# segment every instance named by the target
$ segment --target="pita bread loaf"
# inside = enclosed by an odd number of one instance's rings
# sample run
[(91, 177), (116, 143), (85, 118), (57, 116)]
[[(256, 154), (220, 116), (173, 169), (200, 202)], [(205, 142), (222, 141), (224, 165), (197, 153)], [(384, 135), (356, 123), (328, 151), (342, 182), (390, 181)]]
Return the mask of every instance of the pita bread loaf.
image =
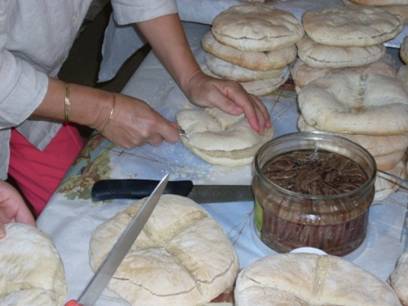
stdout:
[[(232, 245), (218, 224), (198, 204), (187, 198), (174, 195), (163, 195), (144, 228), (119, 267), (109, 284), (109, 288), (114, 291), (131, 305), (156, 306), (166, 305), (193, 306), (209, 302), (228, 289), (232, 287), (238, 270), (238, 260)], [(111, 219), (97, 227), (91, 238), (90, 247), (91, 266), (95, 270), (100, 264), (130, 220), (137, 212), (144, 200), (138, 200), (131, 206), (118, 214)]]
[(408, 0), (352, 0), (352, 2), (356, 3), (356, 4), (372, 6), (380, 6), (399, 5), (408, 5)]
[(408, 95), (402, 83), (399, 79), (380, 75), (360, 73), (347, 71), (345, 72), (333, 73), (310, 83), (301, 89), (298, 96), (298, 102), (301, 113), (307, 124), (321, 130), (338, 133), (372, 135), (400, 135), (408, 132)]
[(252, 129), (243, 115), (237, 116), (230, 115), (214, 108), (208, 108), (206, 109), (188, 109), (180, 111), (176, 116), (179, 126), (186, 132), (186, 136), (182, 138), (182, 142), (193, 152), (209, 163), (225, 166), (239, 166), (251, 163), (256, 152), (260, 146), (271, 138), (273, 134), (272, 128), (265, 130), (263, 134), (259, 134)]
[[(282, 70), (282, 74), (276, 78), (261, 80), (257, 80), (244, 82), (240, 82), (240, 83), (246, 91), (248, 93), (252, 95), (259, 96), (264, 96), (268, 95), (272, 93), (282, 85), (286, 82), (289, 77), (289, 71), (287, 68)], [(207, 65), (202, 65), (201, 68), (204, 73), (212, 77), (217, 78), (222, 78), (216, 75), (210, 71)]]
[(400, 49), (400, 56), (403, 62), (406, 64), (408, 63), (408, 37), (406, 36), (401, 44)]
[(67, 294), (63, 265), (56, 249), (50, 239), (37, 229), (31, 226), (15, 223), (6, 225), (6, 237), (0, 240), (0, 305), (27, 306), (50, 306), (63, 305)]
[[(408, 22), (408, 5), (386, 5), (384, 6), (378, 7), (400, 18), (402, 23), (407, 24)], [(362, 8), (362, 5), (360, 5), (351, 1), (347, 0), (342, 0), (346, 7)]]
[(340, 47), (323, 45), (315, 42), (306, 36), (297, 43), (299, 58), (309, 66), (317, 68), (332, 68), (355, 67), (369, 64), (377, 61), (383, 57), (385, 53), (385, 48), (382, 44), (364, 47)]
[(382, 60), (365, 66), (349, 68), (314, 68), (307, 65), (302, 61), (298, 59), (293, 66), (291, 70), (291, 74), (298, 91), (300, 90), (300, 88), (317, 79), (325, 76), (331, 73), (341, 72), (348, 71), (371, 74), (378, 74), (391, 77), (395, 77), (397, 74), (396, 70), (391, 63), (388, 63), (388, 60), (383, 58)]
[(400, 306), (398, 298), (388, 284), (378, 279), (373, 275), (353, 264), (338, 257), (328, 255), (300, 254), (281, 254), (262, 258), (241, 271), (237, 279), (234, 295), (237, 306), (270, 306), (274, 305), (284, 306), (288, 305), (293, 306), (330, 305), (343, 306)]
[[(408, 134), (384, 136), (359, 135), (357, 134), (347, 134), (335, 133), (338, 135), (347, 138), (352, 141), (357, 143), (363, 147), (371, 153), (377, 162), (377, 167), (381, 170), (387, 171), (395, 167), (402, 159), (408, 146)], [(315, 129), (311, 126), (307, 125), (303, 117), (299, 115), (298, 124), (299, 130), (304, 131), (313, 132), (322, 130)]]
[(389, 280), (392, 287), (395, 291), (399, 298), (403, 306), (408, 306), (408, 252), (404, 252), (400, 257), (393, 272), (392, 273)]
[(401, 32), (403, 25), (399, 18), (381, 9), (375, 8), (364, 8), (360, 9), (344, 8), (330, 8), (317, 11), (312, 11), (306, 12), (303, 16), (303, 22), (304, 28), (310, 38), (316, 42), (321, 44), (333, 46), (358, 46), (362, 47), (367, 46), (377, 45), (393, 38)]
[(286, 68), (281, 69), (277, 69), (265, 71), (248, 69), (228, 62), (214, 56), (206, 52), (206, 63), (210, 71), (222, 78), (242, 82), (269, 79), (275, 79), (280, 77)]
[(248, 93), (257, 96), (264, 96), (268, 95), (272, 93), (287, 81), (289, 77), (289, 70), (287, 69), (283, 69), (281, 75), (276, 78), (261, 80), (250, 81), (246, 82), (242, 82), (240, 83)]
[(241, 51), (232, 47), (221, 44), (216, 40), (211, 32), (209, 32), (202, 38), (202, 46), (205, 51), (225, 61), (248, 69), (265, 71), (275, 69), (283, 68), (296, 59), (297, 53), (296, 46), (294, 45), (285, 48), (272, 51), (261, 52), (249, 51)]
[(219, 42), (243, 51), (267, 51), (280, 49), (289, 47), (301, 39), (304, 33), (303, 29), (299, 21), (291, 13), (273, 8), (272, 6), (264, 4), (244, 4), (233, 6), (222, 12), (214, 18), (212, 26), (212, 33)]

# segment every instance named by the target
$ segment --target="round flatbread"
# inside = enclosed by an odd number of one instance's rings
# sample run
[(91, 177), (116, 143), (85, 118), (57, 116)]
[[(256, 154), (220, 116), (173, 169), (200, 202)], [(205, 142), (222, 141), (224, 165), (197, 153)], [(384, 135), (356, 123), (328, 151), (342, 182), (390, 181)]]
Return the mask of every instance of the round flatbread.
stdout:
[(258, 80), (245, 82), (240, 82), (240, 83), (246, 91), (250, 94), (257, 96), (264, 96), (268, 95), (272, 93), (287, 81), (289, 77), (289, 70), (287, 69), (283, 69), (281, 75), (276, 78), (262, 80)]
[(228, 62), (214, 56), (206, 52), (206, 63), (211, 72), (222, 78), (236, 81), (243, 82), (258, 80), (271, 79), (275, 79), (281, 77), (283, 72), (286, 68), (281, 69), (277, 69), (265, 71), (248, 69)]
[(256, 152), (261, 145), (272, 138), (273, 132), (272, 128), (266, 130), (260, 135), (252, 129), (243, 115), (237, 116), (230, 115), (214, 108), (208, 108), (206, 109), (188, 109), (180, 111), (177, 115), (177, 122), (181, 128), (185, 131), (185, 137), (182, 137), (182, 142), (193, 152), (208, 162), (224, 166), (239, 166), (251, 163)]
[(398, 261), (394, 270), (390, 276), (389, 281), (392, 287), (395, 291), (399, 298), (403, 306), (408, 306), (408, 252), (404, 252), (400, 257)]
[(347, 68), (317, 68), (311, 67), (307, 65), (302, 61), (298, 59), (293, 66), (291, 70), (291, 74), (295, 84), (298, 91), (303, 87), (309, 83), (317, 79), (325, 76), (331, 73), (341, 72), (348, 71), (371, 74), (377, 74), (391, 77), (395, 77), (397, 74), (397, 72), (393, 65), (383, 58), (383, 60), (364, 66), (359, 67)]
[(385, 48), (382, 44), (364, 47), (340, 47), (323, 45), (315, 42), (306, 36), (297, 43), (299, 58), (309, 66), (317, 68), (332, 68), (355, 67), (369, 64), (379, 60), (385, 55)]
[(355, 265), (338, 257), (326, 255), (322, 256), (311, 254), (281, 254), (262, 258), (241, 271), (238, 276), (234, 293), (237, 306), (263, 306), (280, 305), (301, 306), (324, 305), (349, 306), (363, 305), (378, 306), (401, 306), (397, 297), (389, 285)]
[(243, 4), (234, 6), (222, 12), (214, 18), (212, 26), (212, 33), (219, 42), (243, 51), (267, 51), (280, 49), (288, 47), (294, 44), (301, 39), (304, 33), (303, 29), (299, 21), (291, 13), (273, 8), (272, 6), (265, 4)]
[[(289, 77), (289, 72), (288, 68), (284, 68), (286, 69), (282, 69), (282, 73), (276, 78), (261, 80), (257, 80), (244, 82), (240, 82), (240, 83), (246, 91), (249, 94), (257, 96), (264, 96), (268, 95), (272, 93), (287, 81)], [(215, 78), (222, 78), (216, 75), (210, 71), (207, 65), (201, 65), (202, 72), (208, 75)]]
[[(159, 202), (142, 231), (114, 275), (108, 286), (131, 305), (156, 306), (166, 305), (193, 306), (209, 302), (228, 289), (232, 288), (238, 269), (238, 260), (232, 245), (220, 226), (198, 204), (187, 198), (174, 195), (162, 195)], [(130, 220), (138, 211), (144, 200), (139, 200), (129, 207), (106, 222), (97, 227), (91, 238), (90, 247), (91, 266), (95, 270), (100, 264)]]
[(66, 298), (67, 292), (63, 265), (60, 259), (58, 252), (49, 238), (37, 229), (31, 226), (17, 223), (13, 223), (6, 226), (6, 237), (0, 240), (0, 283), (2, 284), (0, 295), (0, 305), (27, 306), (48, 306), (63, 305)]
[(400, 51), (400, 56), (403, 62), (406, 64), (408, 63), (408, 36), (404, 37), (402, 44), (401, 42)]
[(283, 68), (295, 60), (297, 55), (296, 45), (293, 45), (286, 48), (270, 51), (263, 52), (247, 51), (242, 51), (232, 47), (222, 44), (216, 40), (211, 32), (209, 32), (202, 38), (202, 46), (205, 51), (227, 62), (246, 68), (253, 70), (259, 70), (264, 71)]
[[(401, 19), (402, 23), (407, 24), (408, 22), (408, 5), (384, 5), (386, 6), (381, 6), (380, 8), (392, 14), (397, 16)], [(363, 8), (363, 6), (348, 0), (342, 0), (345, 5), (345, 6), (357, 8)]]
[(358, 73), (348, 71), (344, 72), (333, 73), (310, 83), (301, 89), (298, 96), (298, 102), (301, 113), (307, 124), (321, 130), (338, 133), (372, 135), (400, 135), (408, 132), (408, 95), (401, 81), (397, 78), (374, 74)]
[[(377, 168), (386, 171), (395, 167), (397, 163), (401, 161), (408, 146), (408, 134), (381, 136), (350, 134), (345, 134), (337, 133), (335, 134), (346, 138), (357, 143), (363, 147), (373, 155), (377, 163)], [(306, 124), (304, 119), (300, 114), (298, 121), (298, 127), (300, 131), (305, 131), (309, 132), (322, 131)]]
[(317, 11), (312, 11), (306, 12), (303, 16), (303, 22), (304, 28), (310, 38), (316, 42), (321, 44), (333, 46), (358, 46), (362, 47), (380, 44), (393, 38), (401, 32), (403, 25), (400, 19), (394, 15), (378, 8), (369, 8), (355, 9), (354, 8), (330, 8)]

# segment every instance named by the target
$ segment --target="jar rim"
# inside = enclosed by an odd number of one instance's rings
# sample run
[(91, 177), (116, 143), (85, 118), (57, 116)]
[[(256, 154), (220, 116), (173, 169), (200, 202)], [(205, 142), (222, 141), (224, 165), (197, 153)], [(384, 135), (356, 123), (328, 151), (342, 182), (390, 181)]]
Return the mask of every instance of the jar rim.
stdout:
[[(317, 131), (311, 132), (296, 132), (284, 134), (267, 142), (260, 147), (254, 157), (254, 168), (257, 175), (265, 182), (281, 193), (290, 197), (313, 200), (322, 200), (326, 201), (330, 200), (334, 200), (351, 196), (358, 193), (364, 192), (372, 186), (376, 177), (377, 169), (376, 161), (375, 160), (371, 153), (359, 144), (339, 135), (332, 133)], [(326, 140), (333, 140), (333, 142), (340, 147), (339, 143), (343, 142), (349, 145), (353, 149), (362, 152), (372, 166), (373, 170), (371, 175), (367, 173), (368, 178), (364, 183), (354, 190), (338, 194), (330, 195), (315, 195), (302, 193), (289, 190), (277, 184), (265, 176), (259, 164), (259, 156), (272, 145), (276, 145), (295, 137), (299, 137), (303, 139), (317, 141), (325, 139)], [(292, 152), (293, 150), (284, 152)]]

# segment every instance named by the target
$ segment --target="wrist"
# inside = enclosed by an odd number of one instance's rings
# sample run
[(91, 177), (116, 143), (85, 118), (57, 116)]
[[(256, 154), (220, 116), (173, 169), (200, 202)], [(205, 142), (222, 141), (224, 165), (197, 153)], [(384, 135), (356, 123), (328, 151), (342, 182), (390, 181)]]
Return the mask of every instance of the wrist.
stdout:
[(202, 72), (200, 68), (198, 68), (188, 75), (188, 77), (184, 78), (184, 80), (180, 82), (180, 86), (182, 90), (185, 94), (190, 95), (190, 91), (191, 85), (196, 78), (200, 75), (202, 74)]
[(111, 111), (114, 94), (104, 91), (86, 87), (80, 85), (70, 84), (69, 89), (69, 94), (70, 106), (68, 115), (70, 122), (74, 122), (95, 129), (100, 129), (108, 117)]

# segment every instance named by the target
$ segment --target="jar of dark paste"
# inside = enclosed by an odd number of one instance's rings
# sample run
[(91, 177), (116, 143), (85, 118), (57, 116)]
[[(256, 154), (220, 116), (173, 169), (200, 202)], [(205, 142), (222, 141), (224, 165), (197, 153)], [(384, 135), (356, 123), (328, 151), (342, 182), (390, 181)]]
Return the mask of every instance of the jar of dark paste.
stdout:
[(307, 246), (315, 247), (323, 250), (330, 254), (341, 256), (349, 253), (358, 247), (364, 240), (366, 236), (368, 221), (368, 210), (374, 197), (375, 191), (376, 164), (371, 154), (359, 145), (343, 137), (322, 133), (293, 133), (276, 138), (263, 145), (258, 151), (254, 160), (254, 173), (252, 185), (255, 198), (255, 225), (262, 241), (271, 248), (279, 252), (286, 252), (298, 247)]

